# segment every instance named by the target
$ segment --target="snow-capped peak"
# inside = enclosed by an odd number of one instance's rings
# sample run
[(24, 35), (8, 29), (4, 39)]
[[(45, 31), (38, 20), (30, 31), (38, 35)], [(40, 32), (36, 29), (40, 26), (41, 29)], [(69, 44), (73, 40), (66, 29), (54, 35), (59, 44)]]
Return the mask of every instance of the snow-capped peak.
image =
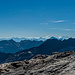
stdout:
[(57, 39), (62, 40), (70, 38), (67, 36), (62, 36), (61, 38), (61, 36)]
[(17, 42), (20, 42), (22, 40), (29, 40), (34, 41), (32, 40), (39, 41), (46, 41), (48, 39), (56, 39), (64, 41), (62, 40), (67, 39), (70, 37), (64, 36), (61, 37), (61, 36), (57, 38), (58, 37), (54, 37), (54, 36), (50, 38), (49, 36), (46, 37), (25, 37), (27, 38), (23, 37), (20, 38), (18, 37), (6, 38), (1, 38), (0, 41), (3, 40), (8, 40), (12, 39)]

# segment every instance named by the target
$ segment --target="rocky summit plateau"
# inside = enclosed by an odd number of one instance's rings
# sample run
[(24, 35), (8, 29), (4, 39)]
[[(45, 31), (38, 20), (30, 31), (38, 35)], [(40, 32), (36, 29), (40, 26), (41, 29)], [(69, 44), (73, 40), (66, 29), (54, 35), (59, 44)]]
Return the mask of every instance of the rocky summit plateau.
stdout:
[(60, 52), (55, 52), (50, 55), (37, 55), (31, 59), (29, 60), (20, 61), (16, 62), (6, 63), (0, 65), (0, 75), (75, 75), (75, 51), (67, 51), (69, 52), (64, 52), (58, 53)]

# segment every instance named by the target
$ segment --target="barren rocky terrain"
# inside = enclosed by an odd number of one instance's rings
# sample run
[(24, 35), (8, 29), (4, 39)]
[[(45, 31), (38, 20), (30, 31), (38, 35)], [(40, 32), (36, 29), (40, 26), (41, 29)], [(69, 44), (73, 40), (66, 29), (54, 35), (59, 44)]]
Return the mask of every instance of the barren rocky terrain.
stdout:
[(0, 65), (0, 74), (3, 75), (75, 75), (75, 51), (67, 51), (69, 52), (56, 53), (58, 52), (53, 53), (50, 55), (38, 55), (34, 57), (30, 60), (19, 61), (17, 62), (5, 63)]

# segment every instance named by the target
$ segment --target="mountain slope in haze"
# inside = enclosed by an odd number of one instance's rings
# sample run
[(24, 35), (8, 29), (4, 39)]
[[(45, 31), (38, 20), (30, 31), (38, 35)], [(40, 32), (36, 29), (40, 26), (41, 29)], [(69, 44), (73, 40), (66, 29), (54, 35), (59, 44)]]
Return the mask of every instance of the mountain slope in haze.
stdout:
[[(69, 39), (61, 41), (62, 40), (53, 39), (49, 39), (44, 42), (44, 43), (37, 47), (32, 47), (34, 48), (27, 49), (20, 51), (17, 52), (9, 55), (10, 56), (7, 56), (7, 58), (1, 61), (3, 62), (0, 63), (5, 63), (17, 61), (21, 61), (27, 59), (29, 60), (30, 59), (36, 55), (38, 54), (45, 55), (49, 55), (54, 52), (60, 52), (71, 51), (75, 51), (75, 39), (73, 38), (69, 38)], [(7, 55), (8, 55), (9, 54), (4, 54)]]
[[(38, 50), (37, 49), (38, 54), (51, 54), (53, 52), (58, 52), (71, 50), (74, 51), (75, 49), (75, 39), (73, 38), (69, 38), (69, 39), (61, 41), (62, 40), (53, 39), (49, 39), (42, 44), (37, 48)], [(71, 47), (71, 49), (66, 50), (66, 48), (68, 48)], [(63, 49), (63, 50), (62, 51), (62, 49)]]
[(15, 75), (75, 75), (75, 51), (70, 51), (68, 52), (54, 53), (51, 54), (53, 55), (38, 55), (34, 57), (30, 60), (26, 60), (22, 61), (9, 63), (1, 64), (0, 67), (0, 71), (1, 75), (12, 75), (10, 74)]
[(21, 48), (19, 44), (16, 43), (18, 42), (15, 42), (15, 41), (11, 39), (12, 40), (6, 40), (0, 41), (0, 51), (3, 52), (7, 53), (11, 53), (22, 50), (22, 46)]
[(71, 51), (75, 51), (75, 39), (71, 38), (67, 39), (69, 40), (63, 40), (63, 41), (55, 39), (49, 39), (44, 42), (44, 43), (37, 47), (35, 47), (28, 49), (17, 52), (10, 56), (5, 60), (4, 61), (4, 62), (8, 62), (21, 61), (26, 59), (30, 59), (36, 55), (38, 54), (45, 55), (49, 55), (54, 52), (60, 52)]
[(42, 44), (44, 42), (42, 41), (38, 41), (32, 40), (34, 41), (28, 40), (23, 40), (19, 42), (15, 42), (15, 41), (11, 39), (12, 40), (4, 40), (0, 41), (0, 52), (10, 53), (14, 53), (20, 51), (21, 50), (28, 49), (34, 47), (36, 47)]
[[(14, 41), (15, 40), (25, 39), (25, 38), (13, 38), (14, 40), (11, 39), (11, 40), (2, 40), (2, 41), (0, 41), (0, 52), (5, 52), (5, 53), (14, 53), (20, 51), (20, 50), (28, 49), (34, 47), (40, 46), (44, 42), (44, 40), (46, 40), (46, 38), (43, 38), (41, 37), (38, 39), (33, 38), (29, 40), (22, 40), (19, 42)], [(50, 40), (56, 39), (55, 40), (63, 41), (64, 39), (67, 39), (65, 37), (64, 38), (62, 37), (59, 39), (55, 37), (51, 37)], [(43, 40), (42, 42), (41, 40)], [(54, 46), (53, 44), (52, 46)], [(56, 44), (56, 42), (55, 43)], [(47, 46), (49, 46), (47, 45)], [(68, 38), (68, 37), (67, 37)]]
[(28, 40), (23, 40), (19, 42), (20, 46), (25, 49), (30, 49), (28, 48), (36, 47), (42, 44), (44, 42), (42, 41), (38, 41), (32, 40), (34, 41)]

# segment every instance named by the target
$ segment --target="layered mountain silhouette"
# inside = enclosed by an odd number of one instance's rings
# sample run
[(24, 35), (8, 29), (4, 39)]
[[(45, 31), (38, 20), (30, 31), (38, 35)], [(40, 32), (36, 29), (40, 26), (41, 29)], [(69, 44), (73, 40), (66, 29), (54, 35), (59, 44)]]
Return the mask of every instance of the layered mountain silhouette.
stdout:
[(53, 52), (58, 52), (71, 51), (69, 50), (74, 51), (75, 49), (75, 38), (69, 38), (69, 39), (61, 41), (62, 40), (53, 39), (49, 39), (43, 43), (43, 44), (36, 48), (38, 49), (37, 52), (39, 54), (51, 54)]
[(53, 39), (49, 39), (47, 40), (39, 46), (38, 47), (34, 47), (29, 49), (24, 49), (26, 50), (19, 51), (15, 53), (9, 54), (5, 53), (4, 55), (8, 58), (4, 58), (1, 62), (1, 63), (5, 63), (6, 62), (7, 63), (8, 62), (21, 61), (26, 59), (30, 59), (36, 55), (38, 54), (45, 55), (51, 55), (51, 53), (56, 52), (60, 52), (71, 51), (75, 51), (75, 39), (73, 38), (69, 38), (69, 39), (61, 41), (62, 40)]
[(28, 49), (34, 47), (36, 47), (42, 44), (44, 42), (42, 41), (38, 41), (32, 40), (34, 41), (28, 40), (23, 40), (19, 42), (15, 42), (15, 41), (11, 39), (12, 40), (4, 40), (0, 41), (0, 52), (10, 53), (14, 53), (20, 51), (21, 50)]

